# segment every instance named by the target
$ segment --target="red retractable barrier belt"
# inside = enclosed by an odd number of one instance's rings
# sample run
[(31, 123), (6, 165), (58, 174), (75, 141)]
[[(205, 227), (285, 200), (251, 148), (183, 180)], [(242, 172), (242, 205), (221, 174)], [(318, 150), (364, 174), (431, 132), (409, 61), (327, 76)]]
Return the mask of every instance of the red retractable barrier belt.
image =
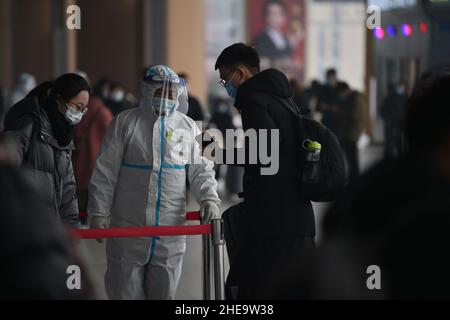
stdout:
[[(200, 216), (198, 211), (191, 211), (186, 213), (186, 220), (190, 221), (195, 220), (200, 220)], [(80, 212), (79, 213), (79, 217), (82, 218), (86, 218), (88, 216), (87, 213), (88, 212), (82, 211)]]
[(82, 239), (112, 238), (115, 237), (140, 237), (163, 236), (190, 235), (211, 234), (211, 225), (196, 225), (194, 226), (169, 226), (147, 227), (125, 228), (97, 229), (80, 229), (72, 230), (72, 235), (77, 238)]
[[(114, 237), (140, 237), (163, 236), (190, 235), (194, 235), (211, 234), (211, 224), (206, 225), (180, 226), (158, 226), (144, 227), (122, 228), (98, 229), (75, 229), (71, 231), (72, 234), (75, 238), (82, 239), (113, 238)], [(186, 220), (199, 220), (200, 218), (199, 212), (187, 212), (186, 216)], [(80, 212), (80, 218), (83, 214), (86, 216), (84, 212)]]
[(200, 215), (199, 211), (194, 211), (190, 212), (187, 212), (186, 215), (186, 220), (191, 221), (195, 220), (198, 221), (200, 220)]

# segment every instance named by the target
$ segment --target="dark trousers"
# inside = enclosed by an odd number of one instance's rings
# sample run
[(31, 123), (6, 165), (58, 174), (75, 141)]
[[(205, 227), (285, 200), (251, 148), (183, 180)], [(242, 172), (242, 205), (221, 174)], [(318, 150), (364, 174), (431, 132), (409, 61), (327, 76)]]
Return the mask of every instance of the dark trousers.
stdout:
[(314, 238), (309, 236), (280, 239), (262, 239), (255, 236), (249, 243), (240, 248), (230, 265), (230, 271), (227, 278), (226, 285), (226, 295), (227, 299), (249, 300), (262, 299), (303, 299), (308, 296), (308, 289), (306, 275), (315, 247)]
[(359, 174), (359, 157), (358, 153), (357, 142), (343, 139), (342, 138), (341, 145), (346, 157), (348, 166), (347, 176), (350, 181), (357, 177)]
[(399, 123), (385, 121), (384, 131), (385, 137), (385, 157), (395, 158), (399, 157), (403, 150), (403, 136), (402, 125)]

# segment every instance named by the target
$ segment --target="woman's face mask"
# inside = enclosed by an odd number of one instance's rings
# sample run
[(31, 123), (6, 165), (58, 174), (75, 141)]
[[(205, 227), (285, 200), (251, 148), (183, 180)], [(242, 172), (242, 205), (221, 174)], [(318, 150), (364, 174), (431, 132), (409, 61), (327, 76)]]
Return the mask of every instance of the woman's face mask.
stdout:
[(79, 123), (86, 112), (88, 107), (84, 106), (79, 108), (75, 107), (70, 104), (66, 102), (61, 102), (63, 103), (65, 107), (65, 111), (64, 111), (60, 108), (61, 113), (63, 113), (63, 114), (66, 119), (71, 125), (75, 125)]
[(79, 123), (87, 109), (81, 110), (79, 110), (73, 107), (66, 103), (67, 110), (66, 110), (64, 114), (65, 118), (69, 121), (71, 125), (75, 125)]
[(75, 125), (79, 123), (84, 115), (87, 111), (87, 106), (89, 99), (89, 93), (83, 89), (78, 95), (73, 98), (68, 102), (63, 98), (61, 97), (56, 98), (56, 102), (58, 106), (59, 111), (63, 114), (66, 119), (71, 125)]

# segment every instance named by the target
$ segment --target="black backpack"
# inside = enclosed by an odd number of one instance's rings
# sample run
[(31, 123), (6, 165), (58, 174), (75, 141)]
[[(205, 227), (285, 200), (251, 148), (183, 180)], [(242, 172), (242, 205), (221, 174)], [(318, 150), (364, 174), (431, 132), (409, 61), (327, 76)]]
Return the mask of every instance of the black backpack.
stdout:
[[(302, 160), (299, 166), (299, 177), (302, 195), (309, 200), (317, 202), (323, 202), (335, 200), (337, 196), (345, 185), (345, 164), (344, 155), (336, 135), (319, 122), (305, 116), (306, 112), (302, 112), (291, 97), (290, 99), (279, 99), (283, 106), (287, 108), (297, 119), (298, 123), (297, 127), (300, 144), (298, 148), (299, 155)], [(308, 152), (305, 148), (305, 142), (317, 142), (321, 144), (320, 159), (315, 163), (310, 163), (305, 161)]]

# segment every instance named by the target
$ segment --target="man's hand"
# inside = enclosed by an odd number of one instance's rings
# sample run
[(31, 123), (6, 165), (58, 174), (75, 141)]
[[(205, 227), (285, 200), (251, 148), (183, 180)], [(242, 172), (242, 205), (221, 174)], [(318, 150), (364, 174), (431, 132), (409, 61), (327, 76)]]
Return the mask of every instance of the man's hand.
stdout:
[(203, 202), (202, 203), (200, 209), (200, 214), (202, 222), (202, 224), (209, 224), (211, 220), (211, 219), (215, 219), (219, 218), (220, 214), (220, 213), (219, 209), (217, 205), (214, 201), (207, 200)]

